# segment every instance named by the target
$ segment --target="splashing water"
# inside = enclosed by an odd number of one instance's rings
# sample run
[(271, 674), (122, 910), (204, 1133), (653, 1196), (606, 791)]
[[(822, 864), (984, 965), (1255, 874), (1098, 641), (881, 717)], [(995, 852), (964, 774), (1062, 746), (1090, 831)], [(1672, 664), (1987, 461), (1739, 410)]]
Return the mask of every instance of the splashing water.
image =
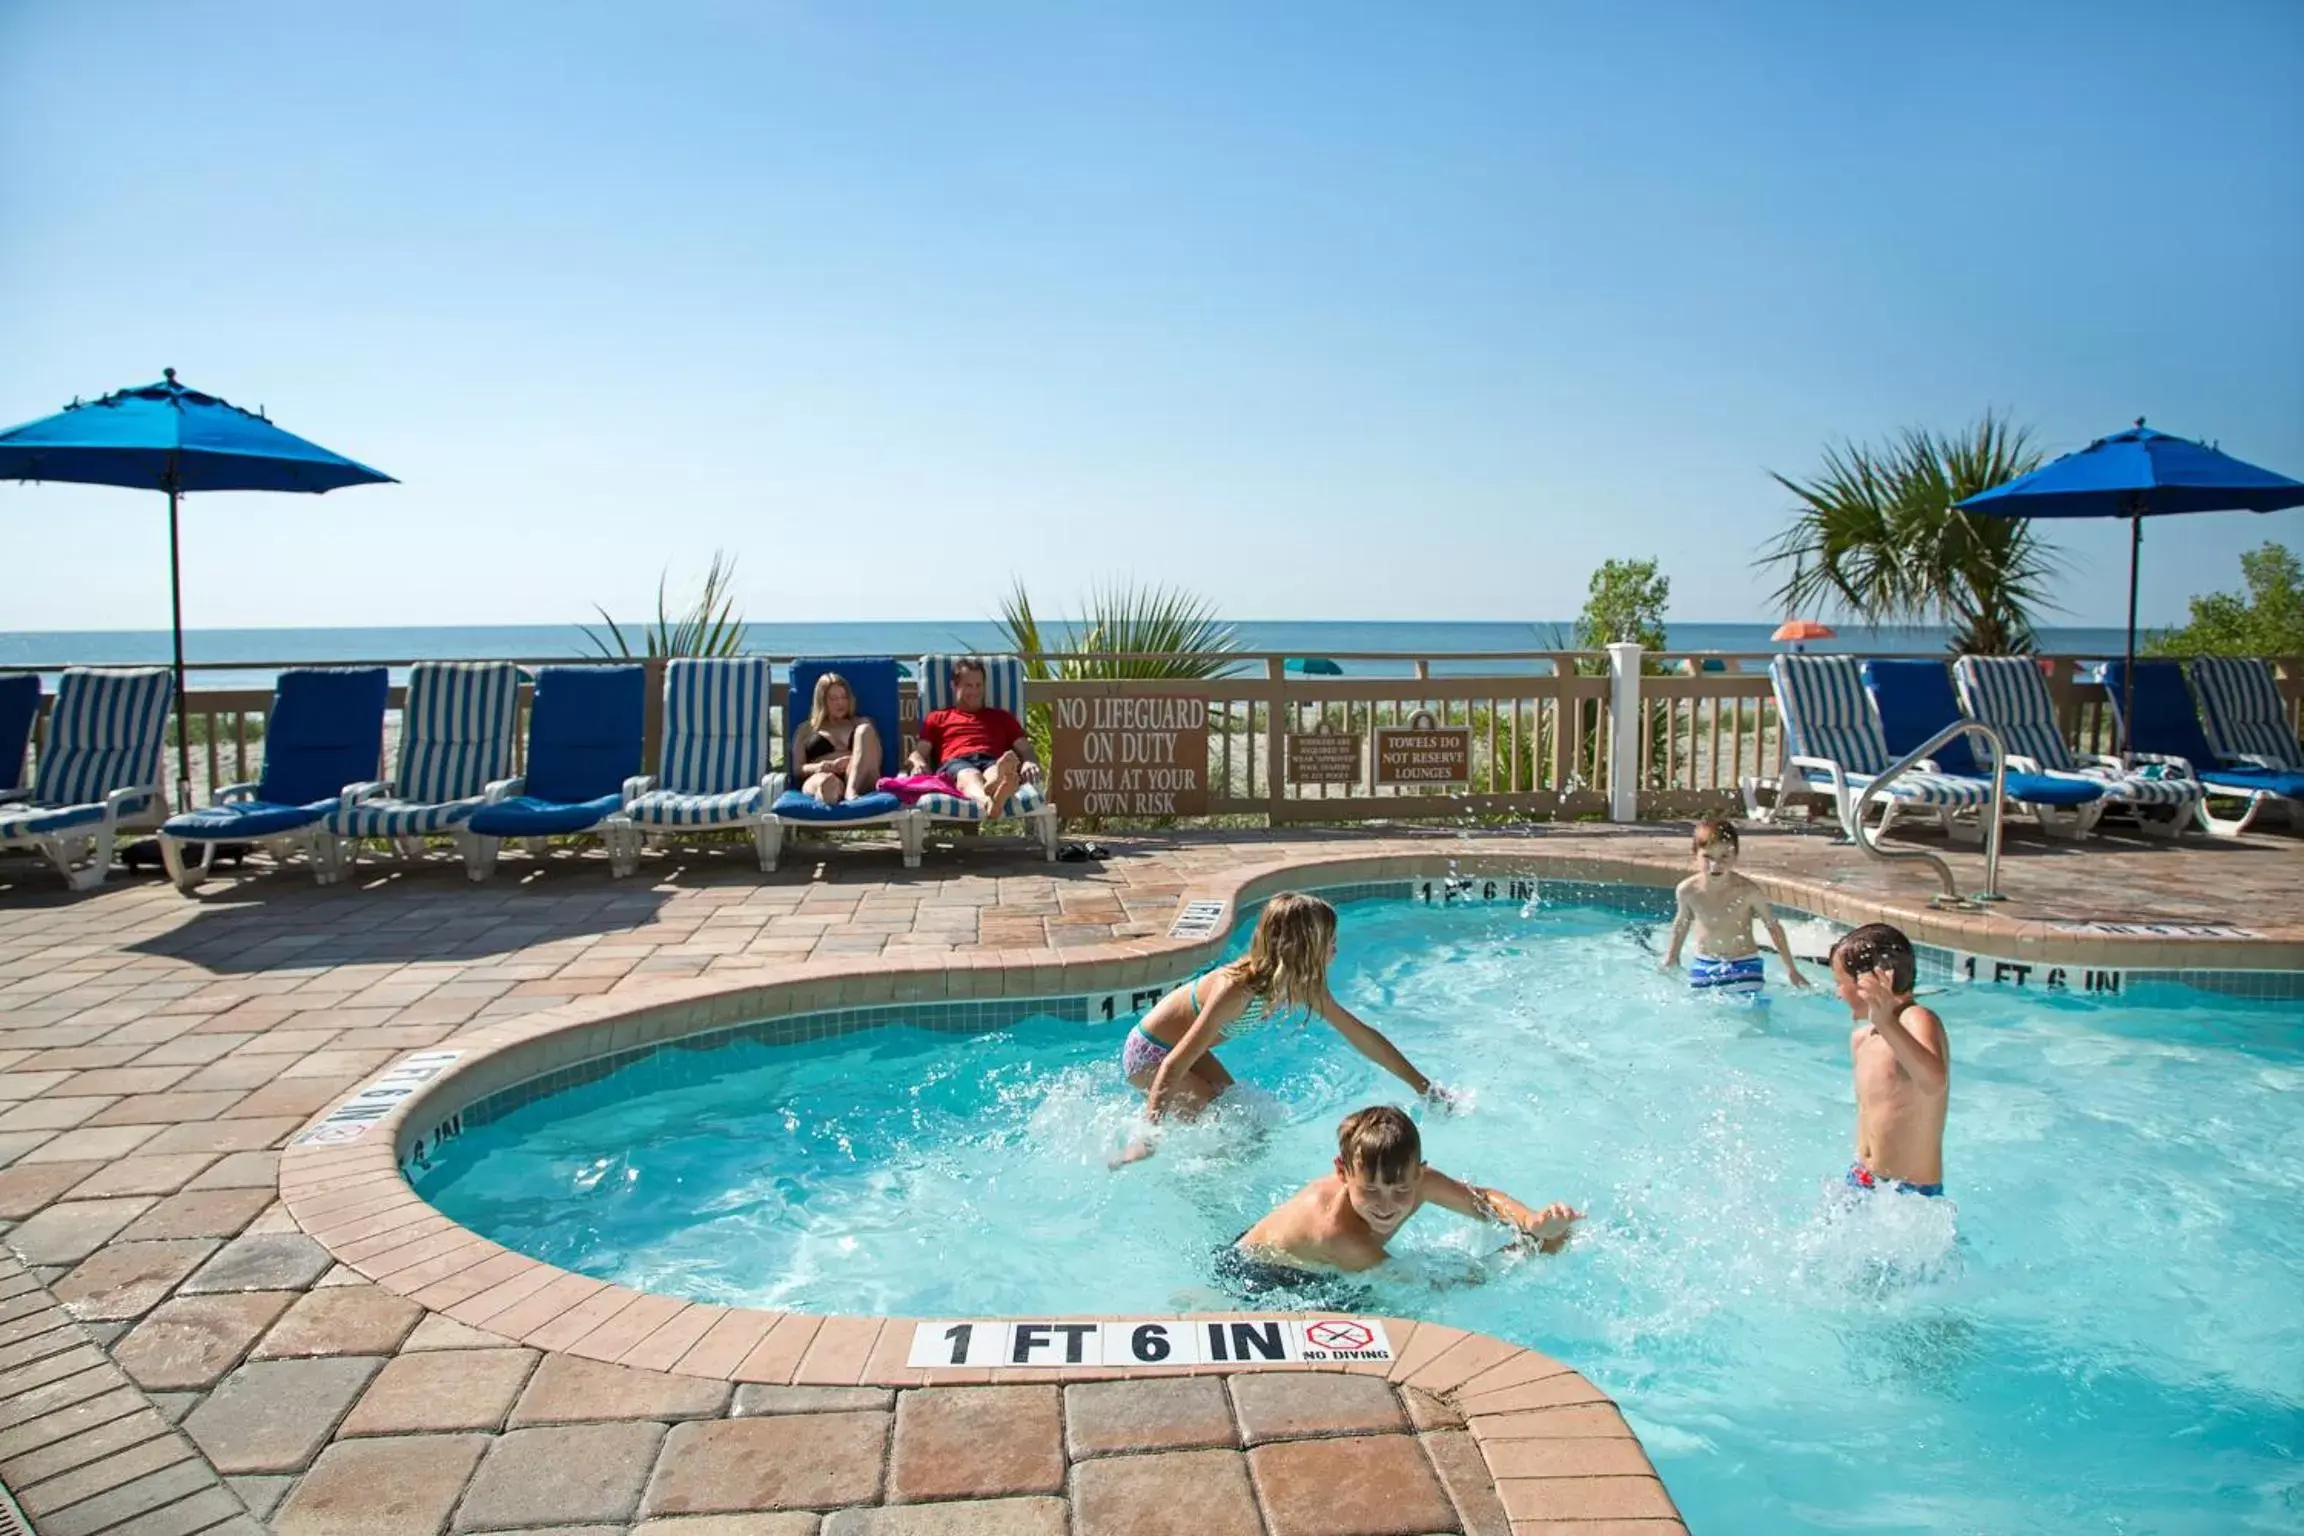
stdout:
[[(1591, 1217), (1559, 1257), (1501, 1251), (1501, 1234), (1432, 1210), (1417, 1216), (1372, 1284), (1369, 1309), (1479, 1329), (1564, 1357), (1620, 1401), (1696, 1531), (2228, 1532), (2304, 1529), (2304, 1245), (2294, 1215), (2304, 1191), (2304, 1054), (2297, 1008), (2166, 988), (2108, 1002), (1972, 987), (1940, 995), (1955, 1060), (1945, 1200), (1849, 1192), (1848, 1016), (1835, 1000), (1773, 986), (1767, 1006), (1699, 996), (1657, 971), (1645, 922), (1596, 908), (1506, 904), (1445, 910), (1366, 900), (1346, 905), (1336, 991), (1435, 1078), (1467, 1093), (1456, 1114), (1417, 1110), (1432, 1163), (1535, 1202), (1570, 1199)], [(1118, 1079), (1119, 1028), (1039, 1020), (973, 1038), (898, 1026), (807, 1045), (671, 1051), (468, 1132), (419, 1186), (450, 1215), (523, 1252), (630, 1285), (723, 1303), (922, 1316), (1155, 1312), (1234, 1305), (1210, 1277), (1209, 1254), (1330, 1162), (1340, 1115), (1406, 1093), (1320, 1026), (1263, 1025), (1221, 1049), (1243, 1087), (1197, 1124), (1167, 1130), (1152, 1160), (1113, 1172), (1105, 1163), (1138, 1127), (1138, 1100)]]

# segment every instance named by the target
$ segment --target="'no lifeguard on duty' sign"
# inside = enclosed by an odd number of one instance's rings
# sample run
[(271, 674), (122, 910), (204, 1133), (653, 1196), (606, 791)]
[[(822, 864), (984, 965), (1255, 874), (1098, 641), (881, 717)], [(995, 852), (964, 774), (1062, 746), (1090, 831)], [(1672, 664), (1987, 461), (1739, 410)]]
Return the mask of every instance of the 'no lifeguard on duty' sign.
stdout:
[(1302, 1319), (1143, 1319), (1116, 1321), (939, 1320), (917, 1323), (907, 1363), (912, 1368), (1045, 1368), (1280, 1363), (1320, 1364), (1392, 1360), (1392, 1348), (1381, 1320), (1344, 1317), (1314, 1317)]

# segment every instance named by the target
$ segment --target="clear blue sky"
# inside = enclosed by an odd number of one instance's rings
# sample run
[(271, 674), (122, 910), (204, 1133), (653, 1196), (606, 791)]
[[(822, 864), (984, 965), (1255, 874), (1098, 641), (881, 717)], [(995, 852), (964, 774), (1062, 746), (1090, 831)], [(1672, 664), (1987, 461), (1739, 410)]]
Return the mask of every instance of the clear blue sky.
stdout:
[[(1053, 610), (1095, 579), (1124, 574), (1191, 584), (1236, 618), (1562, 618), (1603, 557), (1661, 556), (1680, 620), (1770, 618), (1749, 557), (1785, 517), (1765, 469), (1805, 470), (1823, 443), (2009, 408), (2059, 451), (2141, 415), (2304, 476), (2304, 12), (2299, 0), (1954, 0), (1950, 3), (1178, 3), (159, 4), (0, 0), (0, 426), (176, 365), (185, 377), (406, 482), (316, 497), (212, 496), (191, 501), (186, 589), (194, 626), (568, 621), (646, 608), (667, 562), (683, 586), (718, 545), (737, 552), (752, 619), (982, 617), (1016, 574)], [(0, 503), (11, 572), (0, 629), (147, 627), (166, 622), (164, 535), (156, 497), (5, 484)], [(2187, 593), (2237, 583), (2236, 554), (2272, 536), (2304, 549), (2304, 513), (2179, 519), (2147, 528), (2146, 619), (2180, 618)], [(2116, 622), (2124, 598), (2125, 532), (2070, 524), (2062, 623)]]

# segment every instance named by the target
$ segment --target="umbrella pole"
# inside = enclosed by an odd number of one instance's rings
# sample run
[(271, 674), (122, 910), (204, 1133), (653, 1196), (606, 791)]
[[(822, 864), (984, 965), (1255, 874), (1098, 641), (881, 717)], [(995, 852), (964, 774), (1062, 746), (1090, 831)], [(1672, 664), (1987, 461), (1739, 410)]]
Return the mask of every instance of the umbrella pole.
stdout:
[(182, 619), (179, 543), (179, 490), (175, 474), (171, 473), (168, 484), (174, 679), (174, 703), (176, 722), (178, 771), (177, 808), (181, 811), (190, 809), (190, 761), (184, 635)]
[(2120, 739), (2120, 753), (2125, 767), (2130, 751), (2133, 710), (2133, 693), (2140, 557), (2141, 514), (2139, 510), (2131, 512), (2131, 576), (2129, 588)]

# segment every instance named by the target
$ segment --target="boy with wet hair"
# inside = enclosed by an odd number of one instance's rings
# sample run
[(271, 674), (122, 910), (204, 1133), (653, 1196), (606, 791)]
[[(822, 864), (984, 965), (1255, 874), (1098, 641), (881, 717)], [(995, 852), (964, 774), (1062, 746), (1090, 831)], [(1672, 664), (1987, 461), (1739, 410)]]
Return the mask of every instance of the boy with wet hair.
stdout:
[(1942, 1146), (1948, 1106), (1949, 1046), (1942, 1022), (1933, 1011), (1914, 1002), (1917, 958), (1908, 936), (1890, 925), (1875, 922), (1843, 934), (1829, 954), (1836, 991), (1857, 1022), (1849, 1040), (1857, 1113), (1854, 1161), (1845, 1178), (1849, 1188), (1868, 1191), (1891, 1190), (1931, 1197), (1943, 1194)]
[(1318, 1287), (1324, 1271), (1360, 1272), (1384, 1262), (1388, 1241), (1423, 1204), (1431, 1203), (1473, 1218), (1513, 1226), (1541, 1252), (1558, 1252), (1583, 1214), (1560, 1202), (1536, 1212), (1502, 1191), (1465, 1184), (1423, 1163), (1419, 1130), (1404, 1112), (1392, 1106), (1373, 1106), (1348, 1115), (1338, 1127), (1338, 1153), (1331, 1173), (1303, 1188), (1219, 1253), (1218, 1277), (1249, 1293)]
[(1725, 994), (1758, 994), (1765, 984), (1764, 964), (1752, 931), (1755, 921), (1766, 927), (1791, 985), (1807, 987), (1773, 907), (1756, 883), (1736, 869), (1741, 842), (1732, 822), (1713, 814), (1696, 823), (1693, 844), (1697, 872), (1676, 887), (1677, 911), (1662, 967), (1668, 971), (1677, 967), (1682, 946), (1693, 930), (1697, 948), (1688, 970), (1691, 988)]

